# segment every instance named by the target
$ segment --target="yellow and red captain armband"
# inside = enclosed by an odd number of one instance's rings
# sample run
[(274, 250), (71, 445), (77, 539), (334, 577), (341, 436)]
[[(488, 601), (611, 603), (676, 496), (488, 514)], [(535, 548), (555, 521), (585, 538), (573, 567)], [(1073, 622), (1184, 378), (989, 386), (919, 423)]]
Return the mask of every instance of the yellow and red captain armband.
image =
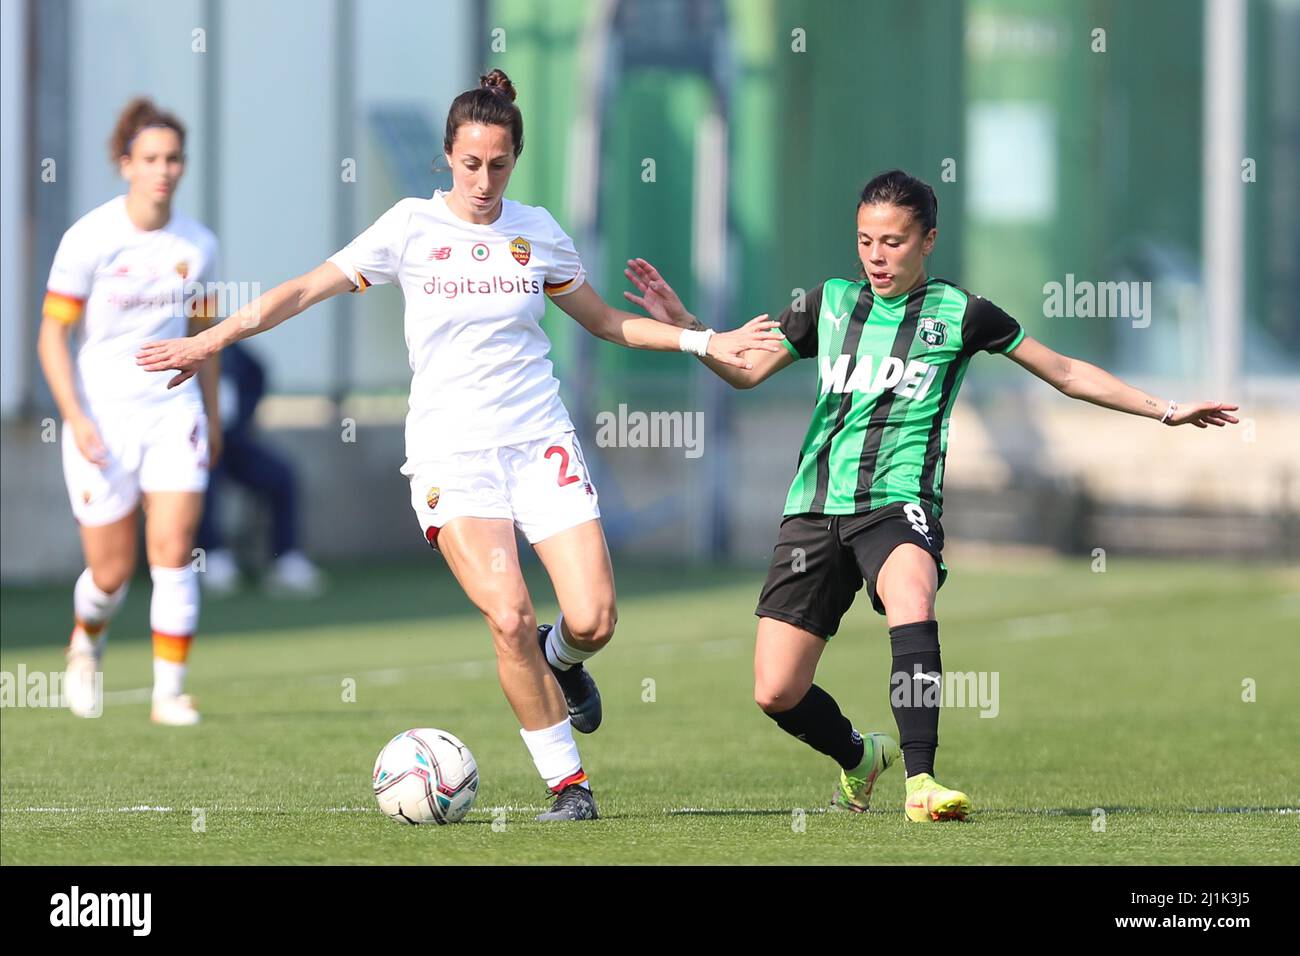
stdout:
[(42, 312), (44, 316), (65, 324), (71, 324), (77, 322), (83, 313), (85, 300), (53, 291), (48, 289), (44, 299)]
[(362, 293), (372, 285), (360, 271), (356, 271), (353, 293), (359, 294)]

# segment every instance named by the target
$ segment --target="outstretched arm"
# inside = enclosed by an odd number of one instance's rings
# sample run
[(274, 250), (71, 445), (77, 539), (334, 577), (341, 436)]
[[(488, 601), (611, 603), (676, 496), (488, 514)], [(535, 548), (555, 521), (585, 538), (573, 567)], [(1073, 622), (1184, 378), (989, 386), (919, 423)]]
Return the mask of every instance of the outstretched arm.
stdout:
[[(640, 294), (624, 291), (624, 298), (643, 309), (659, 323), (690, 331), (703, 331), (705, 327), (685, 307), (673, 289), (647, 260), (637, 258), (629, 261), (624, 273)], [(710, 356), (700, 356), (702, 362), (729, 384), (738, 389), (752, 388), (794, 361), (796, 357), (784, 345), (752, 352), (745, 356), (749, 364), (739, 366), (734, 363), (723, 363)], [(779, 323), (770, 319), (768, 313), (754, 318), (737, 332), (759, 326), (776, 331), (778, 341), (785, 336), (779, 334)]]
[[(589, 283), (585, 283), (571, 293), (553, 298), (555, 303), (590, 332), (600, 338), (625, 347), (660, 351), (685, 351), (682, 330), (653, 319), (641, 317), (609, 306)], [(751, 321), (741, 328), (730, 332), (711, 334), (705, 346), (707, 353), (706, 362), (737, 371), (751, 369), (759, 356), (775, 352), (785, 352), (780, 331), (773, 331), (777, 323), (763, 316)]]
[(178, 374), (167, 383), (171, 389), (192, 377), (205, 360), (231, 343), (268, 330), (325, 299), (354, 288), (353, 282), (333, 263), (326, 262), (309, 272), (281, 284), (244, 306), (221, 322), (194, 336), (148, 343), (137, 352), (137, 364), (149, 371), (178, 370)]
[(1027, 336), (1008, 354), (1013, 360), (1069, 397), (1130, 414), (1156, 419), (1170, 425), (1193, 424), (1200, 428), (1238, 423), (1238, 419), (1229, 413), (1238, 409), (1238, 405), (1219, 402), (1179, 403), (1160, 399), (1124, 382), (1107, 371), (1089, 363), (1057, 353), (1031, 337)]

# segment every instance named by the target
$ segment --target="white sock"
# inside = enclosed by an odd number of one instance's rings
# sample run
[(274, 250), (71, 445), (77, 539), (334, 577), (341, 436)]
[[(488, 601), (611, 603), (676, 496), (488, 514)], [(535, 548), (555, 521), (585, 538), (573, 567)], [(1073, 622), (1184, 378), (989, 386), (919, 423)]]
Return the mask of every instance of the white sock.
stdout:
[(104, 592), (95, 585), (91, 569), (85, 568), (74, 586), (74, 613), (76, 621), (70, 643), (72, 653), (92, 655), (98, 653), (107, 637), (107, 624), (119, 608), (127, 593), (129, 582), (124, 582), (120, 588), (111, 594)]
[(554, 788), (562, 781), (576, 775), (583, 776), (577, 782), (590, 789), (582, 770), (578, 749), (573, 737), (570, 721), (567, 717), (561, 722), (551, 727), (533, 731), (521, 729), (520, 733), (531, 755), (537, 769), (549, 788)]
[(183, 663), (177, 663), (157, 657), (153, 659), (154, 678), (153, 698), (175, 697), (181, 695), (183, 691), (187, 665)]
[[(197, 625), (199, 612), (199, 588), (196, 574), (191, 564), (177, 568), (151, 567), (153, 585), (150, 620), (152, 629), (156, 635), (167, 635), (155, 638), (155, 650), (160, 646), (159, 642), (180, 638), (187, 642), (180, 656), (184, 656)], [(182, 692), (186, 668), (184, 661), (175, 661), (160, 657), (155, 652), (154, 663), (154, 697), (166, 697), (177, 696)]]
[(598, 650), (584, 650), (576, 647), (564, 638), (562, 629), (563, 617), (562, 612), (557, 618), (547, 637), (545, 653), (548, 663), (553, 667), (562, 671), (567, 670), (574, 665), (584, 662), (596, 654)]
[(200, 598), (197, 576), (192, 566), (185, 565), (177, 568), (150, 567), (153, 586), (151, 601), (150, 624), (153, 631), (172, 635), (189, 636), (194, 634), (198, 623)]

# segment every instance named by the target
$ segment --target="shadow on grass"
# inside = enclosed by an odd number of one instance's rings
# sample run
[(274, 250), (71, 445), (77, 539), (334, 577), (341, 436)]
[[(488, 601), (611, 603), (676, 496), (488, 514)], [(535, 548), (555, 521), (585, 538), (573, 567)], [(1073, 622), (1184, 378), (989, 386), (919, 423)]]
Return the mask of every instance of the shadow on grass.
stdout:
[[(440, 558), (430, 555), (430, 561), (327, 566), (329, 584), (322, 596), (312, 599), (275, 599), (252, 585), (230, 597), (202, 599), (201, 632), (205, 635), (233, 635), (263, 630), (311, 628), (415, 620), (430, 620), (478, 614)], [(66, 641), (71, 625), (72, 579), (64, 584), (0, 588), (0, 649), (56, 646)], [(755, 602), (763, 579), (763, 568), (730, 566), (718, 567), (640, 563), (615, 559), (615, 581), (620, 600), (669, 592), (689, 592), (729, 586), (751, 586)], [(131, 590), (112, 627), (114, 643), (148, 640), (150, 581), (144, 571), (132, 581)], [(544, 569), (533, 560), (524, 565), (524, 576), (536, 605), (554, 606), (554, 594)]]

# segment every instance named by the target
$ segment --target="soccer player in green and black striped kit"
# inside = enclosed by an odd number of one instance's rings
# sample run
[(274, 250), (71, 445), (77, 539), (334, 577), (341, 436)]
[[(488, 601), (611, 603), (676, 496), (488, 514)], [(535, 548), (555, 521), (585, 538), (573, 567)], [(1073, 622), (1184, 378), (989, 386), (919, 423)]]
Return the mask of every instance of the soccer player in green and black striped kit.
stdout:
[[(906, 773), (906, 816), (916, 822), (966, 818), (972, 804), (967, 794), (941, 785), (933, 778), (942, 676), (935, 594), (946, 576), (940, 518), (949, 415), (970, 362), (977, 352), (1002, 353), (1072, 398), (1172, 425), (1221, 426), (1235, 422), (1236, 405), (1210, 402), (1184, 405), (1150, 396), (1093, 365), (1058, 354), (1025, 334), (1017, 321), (990, 302), (944, 280), (926, 277), (925, 262), (936, 239), (937, 201), (929, 185), (897, 169), (873, 178), (863, 190), (857, 210), (857, 239), (863, 279), (829, 279), (787, 308), (776, 324), (785, 339), (785, 352), (753, 351), (751, 367), (744, 369), (702, 359), (733, 387), (750, 388), (800, 358), (819, 362), (819, 393), (787, 499), (769, 573), (759, 601), (755, 672), (755, 701), (781, 728), (841, 764), (831, 806), (859, 812), (867, 809), (876, 777), (899, 757), (900, 747), (888, 733), (859, 734), (830, 695), (812, 682), (820, 656), (864, 581), (874, 608), (887, 617), (892, 651), (890, 698)], [(650, 263), (633, 259), (625, 272), (638, 291), (624, 296), (661, 321), (680, 326), (693, 338), (708, 335)], [(773, 324), (763, 315), (745, 327), (762, 330)], [(683, 348), (699, 349), (699, 341), (683, 339)]]

